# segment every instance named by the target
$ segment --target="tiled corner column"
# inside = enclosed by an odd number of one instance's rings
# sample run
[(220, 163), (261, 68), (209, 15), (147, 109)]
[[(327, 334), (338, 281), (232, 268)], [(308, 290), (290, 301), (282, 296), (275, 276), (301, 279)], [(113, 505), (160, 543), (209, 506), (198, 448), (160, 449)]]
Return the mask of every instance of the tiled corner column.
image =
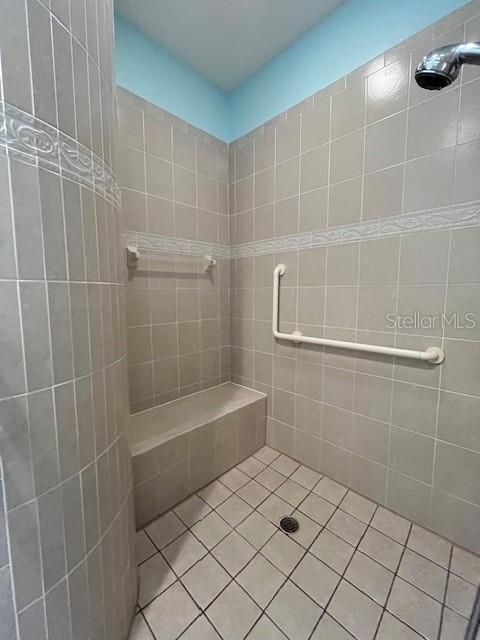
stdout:
[[(480, 158), (479, 76), (476, 67), (464, 67), (460, 80), (441, 93), (424, 92), (415, 84), (412, 73), (419, 58), (433, 48), (443, 44), (480, 39), (479, 2), (472, 2), (230, 145), (230, 192), (232, 251), (232, 380), (269, 394), (268, 440), (271, 445), (411, 519), (475, 551), (480, 551), (480, 445), (478, 425), (480, 413), (480, 310), (479, 306), (480, 196), (478, 169)], [(447, 355), (442, 366), (332, 349), (274, 342), (271, 327), (273, 267), (280, 262), (287, 264), (286, 275), (281, 278), (280, 317), (282, 330), (335, 339), (416, 349), (440, 345)], [(439, 316), (435, 324), (392, 326), (386, 314), (412, 315), (417, 311), (423, 316)], [(461, 325), (442, 324), (440, 315), (457, 313)], [(466, 312), (476, 317), (476, 327), (466, 327)]]
[(118, 189), (112, 167), (114, 120), (112, 77), (113, 8), (111, 0), (54, 2), (50, 12), (43, 2), (9, 0), (3, 5), (0, 35), (2, 45), (0, 123), (0, 404), (1, 445), (0, 592), (0, 636), (6, 640), (122, 640), (127, 636), (136, 601), (136, 573), (133, 557), (134, 528), (131, 465), (126, 437), (126, 344), (123, 320), (125, 309), (122, 265), (118, 251), (120, 227)]

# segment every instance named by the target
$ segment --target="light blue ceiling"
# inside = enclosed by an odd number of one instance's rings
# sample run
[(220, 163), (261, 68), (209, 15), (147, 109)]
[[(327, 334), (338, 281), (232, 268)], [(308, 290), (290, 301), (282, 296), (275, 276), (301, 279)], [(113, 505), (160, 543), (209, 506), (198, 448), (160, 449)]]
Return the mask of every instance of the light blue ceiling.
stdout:
[[(466, 3), (468, 0), (345, 0), (332, 12), (247, 78), (232, 92), (223, 91), (203, 74), (172, 53), (133, 24), (116, 13), (117, 84), (227, 142), (234, 140), (358, 67)], [(230, 8), (238, 4), (252, 5), (255, 0), (170, 0), (191, 7), (220, 2)], [(213, 47), (215, 29), (211, 26), (203, 30), (201, 40), (205, 48)], [(118, 2), (134, 2), (137, 7), (145, 0), (118, 0)], [(289, 4), (299, 7), (300, 0), (288, 0)], [(163, 4), (165, 0), (147, 0), (151, 3)], [(284, 0), (272, 0), (280, 6)], [(217, 24), (213, 16), (210, 24)]]
[(338, 6), (345, 0), (116, 0), (115, 9), (122, 16), (138, 27), (149, 37), (224, 91), (232, 91), (276, 55), (291, 44)]

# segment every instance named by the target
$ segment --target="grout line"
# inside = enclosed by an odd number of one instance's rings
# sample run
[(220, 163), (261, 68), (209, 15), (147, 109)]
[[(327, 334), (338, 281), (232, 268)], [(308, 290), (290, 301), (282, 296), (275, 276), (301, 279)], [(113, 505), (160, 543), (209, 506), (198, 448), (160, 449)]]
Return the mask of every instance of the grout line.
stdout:
[(454, 547), (453, 544), (450, 550), (448, 565), (444, 590), (442, 601), (442, 608), (441, 612), (439, 629), (438, 634), (438, 640), (441, 640), (441, 636), (445, 610), (446, 606), (447, 596), (450, 578), (451, 572), (451, 567)]
[[(150, 377), (152, 390), (152, 394), (155, 395), (155, 372), (153, 352), (153, 332), (152, 309), (151, 281), (150, 277), (146, 274), (146, 284), (148, 300), (148, 314), (149, 322), (148, 337), (151, 357), (150, 370)], [(143, 108), (141, 111), (142, 135), (142, 142), (143, 146), (142, 150), (143, 164), (143, 175), (145, 194), (147, 191), (147, 166), (146, 159), (145, 116)], [(145, 195), (146, 224), (148, 229), (149, 223), (147, 197)], [(128, 332), (130, 328), (127, 325), (127, 371), (128, 369)], [(172, 173), (172, 193), (173, 191), (173, 175)], [(178, 352), (178, 344), (177, 346), (177, 354)], [(129, 394), (130, 392), (130, 384), (129, 386)]]
[[(274, 531), (258, 549), (255, 547), (255, 552), (248, 562), (238, 571), (237, 571), (233, 577), (228, 570), (227, 573), (232, 579), (228, 583), (204, 609), (198, 605), (201, 612), (194, 619), (187, 628), (182, 631), (179, 637), (181, 637), (186, 631), (197, 619), (203, 615), (206, 615), (208, 620), (208, 609), (223, 593), (233, 582), (245, 592), (249, 598), (253, 600), (257, 606), (261, 611), (260, 615), (255, 620), (252, 627), (247, 631), (247, 635), (254, 626), (255, 626), (262, 615), (266, 615), (273, 624), (278, 627), (278, 626), (269, 616), (266, 610), (278, 593), (291, 579), (292, 574), (298, 566), (310, 551), (310, 549), (322, 532), (326, 530), (329, 522), (339, 510), (342, 511), (341, 507), (343, 502), (350, 491), (346, 488), (346, 492), (340, 503), (336, 505), (332, 504), (335, 508), (331, 515), (325, 523), (324, 525), (314, 521), (317, 526), (319, 526), (319, 530), (310, 543), (306, 546), (300, 545), (293, 537), (292, 541), (296, 543), (301, 548), (302, 552), (300, 559), (299, 559), (280, 586), (270, 599), (266, 606), (262, 607), (258, 604), (248, 592), (243, 588), (241, 584), (237, 582), (237, 578), (254, 559), (260, 554), (265, 560), (271, 564), (273, 564), (268, 558), (261, 553), (262, 550), (276, 534), (281, 533), (277, 527)], [(323, 616), (326, 614), (332, 617), (327, 611), (328, 605), (331, 601), (341, 582), (345, 580), (367, 597), (378, 606), (381, 607), (382, 611), (377, 626), (376, 634), (377, 634), (385, 611), (388, 610), (387, 605), (393, 586), (395, 580), (398, 576), (398, 571), (399, 571), (403, 556), (405, 554), (413, 526), (412, 522), (409, 523), (409, 532), (403, 544), (398, 542), (398, 540), (394, 540), (394, 542), (402, 547), (402, 552), (397, 564), (396, 570), (392, 571), (388, 569), (393, 575), (392, 581), (390, 585), (388, 594), (383, 605), (375, 600), (364, 591), (348, 580), (345, 576), (352, 561), (364, 537), (369, 530), (371, 528), (375, 529), (372, 524), (375, 515), (380, 505), (373, 503), (375, 504), (375, 508), (370, 517), (368, 523), (361, 521), (365, 528), (356, 545), (348, 544), (354, 548), (352, 555), (341, 575), (335, 570), (333, 571), (341, 577), (327, 604), (325, 607), (321, 607), (311, 596), (295, 583), (295, 586), (301, 590), (304, 595), (314, 602), (317, 607), (322, 610), (320, 617), (311, 633), (310, 637), (314, 632)], [(249, 504), (250, 512), (240, 522), (233, 527), (229, 525), (231, 529), (227, 534), (210, 549), (205, 546), (206, 554), (202, 556), (202, 558), (198, 560), (180, 576), (176, 576), (184, 588), (188, 590), (183, 583), (182, 579), (190, 570), (194, 566), (210, 554), (218, 546), (225, 540), (227, 536), (234, 532), (238, 534), (252, 546), (250, 542), (236, 529), (255, 512), (259, 513), (263, 517), (272, 524), (264, 515), (257, 511), (258, 507), (269, 499), (273, 494), (277, 497), (275, 492), (289, 480), (295, 472), (302, 465), (300, 465), (287, 476), (284, 476), (282, 483), (272, 491), (268, 490), (270, 492), (265, 499), (259, 503), (256, 507), (252, 507)], [(237, 495), (240, 490), (257, 477), (264, 471), (268, 469), (272, 469), (276, 471), (271, 465), (280, 457), (278, 456), (262, 469), (251, 476), (250, 474), (245, 474), (249, 478), (246, 483), (239, 487), (226, 498), (223, 500), (214, 508), (207, 504), (210, 510), (206, 515), (197, 522), (201, 521), (210, 514), (215, 513), (221, 518), (223, 519), (221, 515), (217, 512), (218, 508), (234, 495)], [(312, 491), (318, 485), (318, 481), (311, 489), (307, 489), (307, 493), (300, 503), (295, 507), (290, 504), (288, 505), (293, 508), (293, 513), (300, 509), (301, 505), (307, 498), (313, 494), (324, 500), (326, 499)], [(187, 526), (185, 530), (178, 536), (174, 539), (176, 540), (187, 532), (189, 532), (204, 546), (200, 539), (197, 537), (192, 529), (197, 523), (195, 523), (189, 527)], [(170, 565), (166, 559), (150, 537), (145, 528), (144, 531), (147, 536), (153, 543), (157, 550), (158, 551), (140, 564), (143, 564), (156, 555), (156, 553), (160, 553), (170, 567)], [(449, 576), (451, 564), (451, 555), (453, 552), (453, 544), (450, 550), (450, 560), (448, 569), (442, 568)], [(169, 587), (160, 593), (149, 604), (152, 602), (165, 592)], [(401, 622), (417, 633), (419, 633), (402, 620)], [(406, 582), (414, 587), (414, 588), (419, 589), (419, 587), (407, 581)], [(198, 494), (194, 494), (203, 502), (205, 502)], [(392, 540), (390, 537), (382, 532), (378, 532), (383, 535)], [(175, 541), (170, 541), (163, 549), (164, 549)], [(141, 608), (141, 614), (143, 617), (143, 611), (147, 605)], [(318, 474), (320, 477), (319, 482), (324, 477), (328, 477)], [(357, 518), (348, 513), (346, 514), (357, 520)], [(378, 561), (373, 558), (369, 558), (373, 561), (378, 563)], [(396, 616), (389, 611), (389, 614), (396, 618)], [(223, 484), (220, 478), (216, 480), (222, 484)], [(249, 457), (253, 457), (258, 460), (254, 454)], [(237, 465), (232, 469), (238, 469), (238, 465)], [(306, 517), (309, 517), (302, 512), (300, 512)], [(338, 535), (331, 531), (332, 535)], [(226, 484), (225, 486), (231, 491), (231, 490)], [(431, 598), (433, 597), (429, 594), (426, 594)], [(445, 606), (443, 603), (442, 612)], [(320, 563), (324, 561), (319, 559)], [(278, 567), (274, 566), (278, 571)], [(283, 571), (280, 571), (284, 576)]]
[[(410, 525), (409, 530), (403, 546), (402, 552), (390, 586), (380, 618), (378, 622), (377, 628), (375, 634), (374, 639), (377, 637), (380, 626), (386, 610), (391, 616), (395, 615), (386, 608), (390, 598), (394, 583), (398, 575), (398, 571), (401, 565), (405, 552), (407, 548), (407, 545), (411, 532), (413, 524), (411, 522)], [(401, 622), (410, 628), (412, 628), (403, 621)], [(413, 631), (417, 632), (416, 630), (412, 629)]]
[[(354, 552), (352, 554), (343, 571), (340, 575), (341, 576), (325, 607), (321, 617), (312, 631), (309, 638), (311, 638), (321, 620), (326, 613), (344, 628), (342, 624), (328, 612), (328, 608), (334, 597), (339, 587), (343, 580), (346, 580), (345, 576), (353, 558), (358, 550), (361, 543), (365, 535), (369, 528), (369, 524), (372, 520), (378, 508), (378, 503), (375, 509), (371, 516), (368, 524), (362, 523), (366, 525), (365, 529), (354, 548)], [(337, 508), (326, 523), (323, 529), (327, 529), (328, 524), (340, 507), (343, 501), (348, 494), (347, 492)], [(373, 600), (370, 596), (348, 581), (352, 586), (368, 597), (380, 607), (379, 603)], [(347, 541), (342, 538), (342, 540)], [(330, 532), (336, 534), (334, 532)]]
[[(367, 126), (367, 80), (364, 80), (364, 116), (363, 139), (362, 168), (361, 190), (360, 201), (360, 215), (362, 222), (364, 218), (365, 188), (365, 174), (366, 154)], [(358, 368), (360, 361), (358, 357), (359, 352), (353, 352), (352, 367), (353, 371), (352, 376), (352, 397), (351, 402), (352, 412), (350, 416), (350, 428), (349, 439), (352, 443), (353, 425), (353, 416), (355, 412), (357, 388), (357, 381), (359, 373)], [(355, 340), (359, 339), (359, 317), (360, 295), (361, 287), (360, 283), (361, 265), (361, 258), (363, 243), (359, 243), (357, 249), (357, 279), (355, 284), (356, 288), (355, 329)], [(352, 485), (352, 469), (353, 457), (349, 455), (348, 466), (348, 484)], [(390, 388), (390, 395), (392, 398), (392, 388)]]
[[(444, 368), (442, 367), (439, 372), (438, 383), (437, 398), (435, 410), (435, 421), (434, 444), (432, 463), (431, 485), (430, 498), (430, 509), (432, 508), (432, 504), (434, 492), (435, 482), (437, 451), (439, 439), (438, 436), (440, 412), (440, 405)], [(446, 283), (443, 304), (443, 308), (444, 318), (446, 316), (448, 301), (448, 286), (450, 269), (450, 265), (452, 249), (452, 238), (453, 234), (450, 230), (448, 243), (446, 271)], [(444, 351), (446, 338), (445, 333), (445, 326), (442, 326), (441, 347)]]

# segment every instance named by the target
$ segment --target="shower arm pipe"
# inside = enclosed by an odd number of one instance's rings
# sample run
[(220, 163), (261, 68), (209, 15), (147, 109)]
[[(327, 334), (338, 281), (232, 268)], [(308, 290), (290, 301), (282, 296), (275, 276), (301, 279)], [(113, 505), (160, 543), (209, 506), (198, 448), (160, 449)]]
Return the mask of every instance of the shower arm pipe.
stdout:
[(453, 51), (458, 58), (461, 64), (480, 65), (480, 42), (469, 42), (467, 43), (461, 43), (455, 46), (452, 46)]
[(480, 42), (466, 42), (461, 44), (457, 45), (456, 52), (462, 64), (469, 64), (480, 65)]
[(296, 343), (303, 343), (327, 346), (358, 351), (382, 354), (411, 359), (427, 361), (433, 364), (441, 364), (444, 360), (444, 354), (442, 350), (436, 347), (431, 347), (424, 351), (420, 351), (345, 341), (305, 336), (301, 332), (297, 331), (290, 333), (284, 333), (279, 330), (279, 300), (280, 278), (286, 273), (286, 266), (278, 263), (274, 270), (273, 277), (273, 297), (272, 324), (273, 334), (275, 338)]

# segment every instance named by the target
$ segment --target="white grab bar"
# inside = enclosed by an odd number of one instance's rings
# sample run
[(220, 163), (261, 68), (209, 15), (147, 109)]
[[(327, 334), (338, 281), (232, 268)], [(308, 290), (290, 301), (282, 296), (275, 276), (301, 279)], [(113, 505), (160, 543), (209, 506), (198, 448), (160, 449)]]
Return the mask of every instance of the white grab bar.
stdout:
[(382, 354), (426, 361), (436, 364), (441, 364), (444, 360), (444, 352), (440, 349), (436, 347), (431, 347), (424, 351), (420, 351), (360, 343), (313, 337), (304, 336), (301, 332), (297, 331), (290, 333), (283, 333), (279, 331), (279, 294), (280, 280), (281, 276), (285, 274), (286, 268), (284, 264), (279, 264), (274, 268), (273, 281), (273, 304), (272, 323), (273, 335), (278, 339), (290, 341), (296, 343), (305, 343), (330, 346), (340, 348)]

